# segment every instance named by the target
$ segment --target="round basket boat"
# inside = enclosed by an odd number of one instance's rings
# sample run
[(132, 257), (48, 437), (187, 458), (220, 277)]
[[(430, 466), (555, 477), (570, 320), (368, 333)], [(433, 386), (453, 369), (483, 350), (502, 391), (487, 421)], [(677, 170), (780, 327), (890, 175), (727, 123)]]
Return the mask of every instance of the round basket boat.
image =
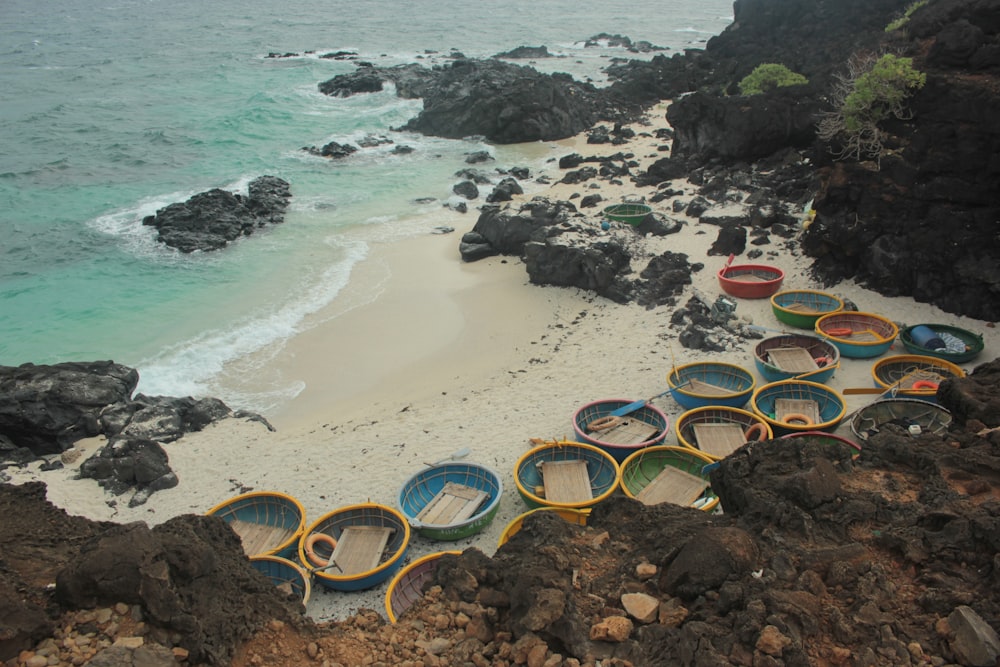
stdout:
[(774, 436), (771, 426), (759, 416), (746, 410), (721, 406), (710, 406), (689, 410), (680, 415), (674, 425), (678, 444), (685, 448), (695, 451), (713, 461), (721, 460), (750, 440), (771, 440)]
[(499, 475), (490, 468), (473, 463), (457, 462), (448, 462), (432, 465), (412, 475), (401, 487), (398, 494), (398, 506), (414, 531), (427, 539), (452, 541), (471, 536), (481, 531), (492, 522), (498, 510), (503, 488)]
[(770, 425), (775, 435), (780, 436), (799, 431), (833, 431), (838, 427), (846, 412), (846, 405), (844, 399), (838, 392), (823, 384), (801, 380), (785, 380), (764, 385), (757, 389), (751, 399), (752, 410)]
[(307, 571), (293, 561), (280, 557), (267, 555), (248, 558), (252, 567), (266, 576), (273, 582), (275, 586), (293, 595), (301, 601), (304, 606), (308, 603), (311, 593), (311, 578)]
[(815, 325), (816, 333), (829, 341), (839, 349), (843, 357), (852, 358), (870, 358), (880, 356), (889, 350), (898, 333), (898, 326), (887, 318), (877, 314), (853, 311), (844, 311), (825, 315), (817, 319)]
[(573, 428), (577, 440), (594, 445), (609, 453), (620, 463), (636, 450), (663, 442), (669, 429), (669, 419), (663, 411), (647, 402), (641, 407), (624, 415), (616, 417), (609, 414), (635, 402), (628, 399), (605, 399), (589, 403), (577, 410), (573, 416)]
[(648, 205), (635, 203), (622, 203), (609, 206), (603, 209), (603, 213), (604, 217), (615, 221), (624, 222), (630, 225), (635, 226), (641, 223), (644, 218), (652, 212), (652, 208)]
[(666, 502), (686, 507), (693, 507), (707, 512), (719, 505), (719, 498), (712, 489), (705, 467), (713, 462), (711, 458), (698, 451), (683, 447), (671, 446), (653, 446), (630, 455), (622, 465), (621, 488), (626, 495), (648, 505), (654, 505)]
[[(916, 354), (939, 358), (957, 364), (969, 362), (979, 355), (983, 350), (985, 345), (982, 336), (962, 328), (941, 324), (931, 324), (908, 325), (899, 332), (899, 339), (907, 351)], [(934, 347), (928, 347), (923, 339), (919, 334), (926, 330), (922, 328), (929, 329), (938, 340)]]
[(845, 304), (840, 298), (828, 293), (811, 290), (790, 290), (776, 293), (770, 299), (773, 313), (778, 320), (793, 327), (813, 330), (817, 319), (824, 315), (842, 310)]
[(758, 342), (754, 348), (754, 358), (756, 369), (769, 383), (791, 378), (808, 379), (814, 382), (824, 383), (830, 380), (840, 365), (840, 350), (827, 340), (811, 335), (792, 333), (769, 337)]
[(889, 398), (876, 401), (858, 410), (851, 419), (851, 429), (855, 436), (863, 441), (868, 439), (890, 424), (896, 425), (909, 434), (915, 436), (925, 433), (932, 433), (939, 435), (946, 433), (952, 422), (952, 413), (942, 406), (922, 400), (910, 398)]
[(782, 269), (770, 265), (754, 264), (733, 265), (728, 263), (717, 273), (720, 286), (726, 293), (736, 297), (750, 299), (765, 298), (774, 294), (780, 289), (785, 275)]
[(802, 448), (803, 453), (815, 452), (834, 462), (848, 458), (852, 460), (857, 459), (861, 452), (861, 445), (847, 438), (831, 433), (820, 431), (801, 431), (784, 435), (779, 439), (785, 441), (794, 441)]
[(456, 550), (449, 550), (432, 553), (422, 556), (400, 570), (393, 578), (388, 587), (384, 603), (387, 616), (391, 623), (396, 623), (403, 613), (422, 597), (424, 584), (433, 577), (436, 569), (444, 556), (458, 556), (463, 552)]
[(317, 582), (333, 590), (356, 591), (369, 589), (392, 577), (401, 567), (409, 544), (411, 533), (409, 524), (401, 513), (391, 507), (374, 503), (362, 503), (342, 507), (323, 515), (307, 528), (299, 542), (298, 550), (300, 562), (309, 564)]
[(871, 372), (876, 387), (895, 390), (899, 393), (904, 393), (906, 397), (935, 400), (939, 385), (946, 379), (965, 377), (966, 373), (961, 367), (942, 359), (920, 355), (894, 355), (880, 360), (873, 364)]
[(528, 508), (549, 507), (581, 509), (591, 507), (611, 496), (618, 485), (620, 474), (619, 465), (612, 455), (592, 444), (567, 441), (550, 441), (533, 448), (519, 458), (515, 465), (514, 477), (520, 495)]
[(304, 506), (292, 496), (279, 492), (259, 491), (240, 495), (223, 502), (210, 509), (206, 514), (223, 519), (240, 536), (244, 551), (248, 557), (271, 555), (291, 559), (295, 558), (297, 544), (305, 529), (306, 517)]
[(756, 379), (750, 371), (738, 365), (722, 362), (696, 362), (673, 368), (667, 376), (667, 382), (671, 396), (683, 409), (711, 406), (741, 407), (746, 404), (756, 384)]
[(541, 507), (522, 513), (510, 521), (500, 536), (498, 542), (498, 548), (504, 545), (512, 537), (520, 531), (528, 517), (537, 513), (550, 513), (573, 525), (586, 526), (588, 517), (590, 513), (590, 509), (579, 509), (548, 507)]

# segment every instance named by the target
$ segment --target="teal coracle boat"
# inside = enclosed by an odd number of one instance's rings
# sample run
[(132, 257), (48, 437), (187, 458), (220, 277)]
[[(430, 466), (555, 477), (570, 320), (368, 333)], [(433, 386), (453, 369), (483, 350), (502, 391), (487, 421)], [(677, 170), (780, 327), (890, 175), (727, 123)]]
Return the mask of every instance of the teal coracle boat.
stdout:
[(846, 414), (846, 404), (840, 393), (825, 385), (804, 380), (784, 380), (764, 385), (756, 390), (751, 400), (752, 411), (765, 420), (777, 437), (798, 431), (835, 431)]
[(620, 466), (612, 455), (594, 445), (579, 442), (554, 440), (542, 442), (521, 456), (515, 465), (514, 476), (518, 491), (528, 508), (548, 507), (581, 509), (589, 508), (611, 496), (618, 486), (620, 477)]
[(824, 315), (842, 310), (844, 306), (844, 301), (834, 295), (813, 290), (789, 290), (776, 293), (771, 298), (772, 312), (778, 320), (793, 327), (812, 330), (817, 319)]
[(695, 362), (673, 368), (667, 376), (667, 382), (670, 394), (679, 405), (686, 409), (711, 406), (741, 407), (747, 403), (756, 384), (756, 379), (750, 371), (738, 365), (722, 362)]
[[(903, 327), (899, 333), (899, 340), (908, 351), (915, 354), (936, 357), (957, 364), (965, 363), (971, 361), (979, 355), (985, 347), (982, 335), (957, 327), (941, 324), (920, 324)], [(921, 344), (921, 339), (917, 334), (922, 331), (921, 326), (931, 330), (940, 340), (944, 347), (927, 347)]]
[(262, 556), (266, 555), (294, 559), (297, 545), (306, 525), (306, 513), (301, 503), (290, 495), (274, 491), (256, 491), (239, 495), (217, 505), (208, 511), (207, 515), (217, 517), (228, 523), (241, 539), (243, 548), (248, 557)]
[(398, 496), (398, 506), (416, 533), (429, 539), (447, 541), (459, 540), (478, 533), (491, 523), (497, 512), (504, 487), (498, 474), (489, 468), (474, 463), (458, 462), (448, 462), (432, 465), (414, 474), (401, 486)]
[(653, 446), (638, 451), (628, 457), (622, 465), (621, 488), (625, 495), (648, 505), (668, 503), (710, 511), (719, 504), (719, 498), (712, 489), (706, 467), (712, 464), (714, 460), (701, 452), (684, 447), (670, 446)]

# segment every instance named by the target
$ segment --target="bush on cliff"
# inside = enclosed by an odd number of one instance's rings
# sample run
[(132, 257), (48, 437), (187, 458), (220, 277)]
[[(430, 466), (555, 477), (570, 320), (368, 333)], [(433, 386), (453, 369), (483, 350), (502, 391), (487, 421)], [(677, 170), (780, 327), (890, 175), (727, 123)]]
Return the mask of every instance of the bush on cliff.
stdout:
[(806, 77), (791, 70), (784, 65), (772, 63), (765, 63), (758, 66), (749, 74), (740, 81), (738, 85), (741, 94), (745, 96), (759, 94), (784, 86), (801, 85), (809, 82)]
[(903, 28), (909, 21), (913, 13), (918, 9), (928, 4), (929, 0), (917, 0), (908, 6), (903, 15), (888, 24), (885, 29), (885, 32), (891, 32)]
[(838, 78), (831, 95), (835, 110), (822, 114), (818, 126), (818, 136), (825, 141), (840, 141), (840, 147), (832, 150), (838, 158), (880, 158), (883, 148), (883, 132), (878, 124), (890, 118), (905, 120), (911, 117), (905, 103), (912, 92), (923, 87), (927, 75), (913, 68), (912, 59), (886, 54), (877, 58), (873, 55), (852, 58), (848, 64), (848, 73)]

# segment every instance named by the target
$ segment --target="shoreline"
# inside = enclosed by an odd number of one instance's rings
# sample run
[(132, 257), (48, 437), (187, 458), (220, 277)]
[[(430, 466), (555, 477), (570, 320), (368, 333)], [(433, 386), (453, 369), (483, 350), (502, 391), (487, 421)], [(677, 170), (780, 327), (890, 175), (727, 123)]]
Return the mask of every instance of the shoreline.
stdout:
[[(206, 512), (215, 505), (247, 490), (275, 490), (294, 496), (305, 506), (308, 524), (338, 507), (368, 500), (394, 506), (400, 484), (427, 464), (469, 447), (467, 459), (498, 471), (505, 488), (495, 520), (481, 533), (456, 542), (436, 542), (413, 536), (407, 561), (431, 552), (476, 547), (491, 556), (508, 521), (527, 510), (513, 482), (513, 467), (535, 437), (573, 439), (572, 414), (591, 401), (618, 397), (633, 400), (662, 394), (671, 367), (707, 359), (736, 363), (753, 371), (752, 342), (720, 354), (688, 350), (679, 345), (668, 306), (647, 310), (635, 304), (621, 305), (578, 289), (531, 285), (520, 259), (498, 256), (467, 264), (458, 255), (459, 238), (476, 223), (472, 208), (450, 234), (425, 235), (374, 245), (350, 280), (355, 285), (379, 284), (375, 297), (319, 323), (292, 339), (269, 363), (266, 373), (303, 380), (306, 388), (289, 405), (267, 418), (277, 427), (272, 433), (260, 423), (230, 419), (164, 446), (181, 484), (154, 494), (144, 506), (127, 507), (128, 496), (112, 497), (91, 480), (73, 480), (74, 468), (40, 473), (34, 465), (13, 474), (11, 484), (37, 479), (48, 483), (48, 497), (55, 505), (96, 520), (162, 522), (178, 514)], [(985, 335), (987, 350), (967, 370), (997, 354), (1000, 337), (987, 323), (951, 315), (907, 297), (886, 298), (848, 282), (826, 290), (808, 279), (809, 261), (777, 238), (754, 263), (778, 263), (786, 272), (783, 289), (820, 289), (851, 299), (863, 310), (878, 312), (898, 321), (949, 322)], [(676, 302), (682, 306), (696, 290), (710, 299), (721, 293), (715, 276), (727, 258), (706, 255), (717, 228), (687, 218), (680, 233), (647, 241), (653, 252), (683, 252), (704, 265)], [(347, 594), (314, 588), (307, 612), (315, 620), (341, 619), (363, 607), (381, 612), (387, 583), (366, 591)], [(656, 139), (639, 137), (624, 146), (588, 145), (582, 136), (549, 145), (553, 156), (625, 151), (642, 161), (659, 156)], [(634, 191), (627, 185), (560, 184), (553, 166), (552, 183), (539, 189), (555, 201), (586, 190), (601, 193), (607, 205)], [(871, 387), (871, 359), (845, 359), (829, 385), (835, 388)], [(781, 330), (767, 299), (739, 300), (736, 316), (761, 326)], [(671, 420), (665, 444), (675, 444), (673, 426), (682, 410), (669, 396), (653, 400)], [(875, 399), (871, 395), (845, 396), (849, 412)], [(102, 443), (94, 440), (81, 443), (82, 460)], [(661, 104), (652, 111), (658, 126), (667, 127)], [(676, 217), (666, 199), (653, 209)], [(888, 354), (906, 353), (897, 342)], [(621, 227), (609, 233), (634, 233)]]

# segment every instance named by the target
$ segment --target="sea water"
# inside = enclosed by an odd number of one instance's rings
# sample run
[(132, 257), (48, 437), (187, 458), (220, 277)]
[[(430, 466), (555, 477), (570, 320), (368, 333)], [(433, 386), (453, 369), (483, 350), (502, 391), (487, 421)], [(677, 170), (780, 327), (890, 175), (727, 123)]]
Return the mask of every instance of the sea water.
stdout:
[[(342, 50), (375, 65), (445, 62), (454, 51), (476, 59), (523, 46), (546, 46), (556, 57), (531, 62), (541, 71), (562, 71), (603, 86), (602, 69), (615, 57), (644, 58), (604, 44), (585, 48), (586, 40), (600, 33), (617, 34), (667, 48), (666, 54), (699, 47), (732, 22), (731, 0), (530, 1), (296, 0), (278, 3), (261, 0), (5, 0), (0, 7), (0, 361), (0, 365), (112, 359), (140, 370), (140, 392), (177, 396), (219, 396), (233, 407), (266, 411), (294, 397), (298, 387), (274, 387), (232, 397), (218, 381), (227, 363), (279, 347), (340, 293), (371, 242), (427, 233), (426, 226), (407, 224), (454, 200), (451, 189), (468, 153), (487, 149), (512, 166), (533, 166), (530, 147), (496, 147), (475, 139), (449, 140), (392, 131), (420, 112), (421, 101), (399, 99), (392, 90), (340, 99), (320, 94), (318, 83), (356, 69), (353, 60), (321, 57)], [(244, 193), (250, 180), (268, 173), (289, 181), (293, 196), (285, 221), (217, 252), (182, 254), (160, 245), (142, 219), (166, 205), (215, 187)], [(367, 135), (386, 136), (394, 143), (362, 150), (341, 161), (318, 157), (302, 149), (334, 141), (354, 144)], [(410, 154), (392, 152), (397, 144), (414, 148)]]

